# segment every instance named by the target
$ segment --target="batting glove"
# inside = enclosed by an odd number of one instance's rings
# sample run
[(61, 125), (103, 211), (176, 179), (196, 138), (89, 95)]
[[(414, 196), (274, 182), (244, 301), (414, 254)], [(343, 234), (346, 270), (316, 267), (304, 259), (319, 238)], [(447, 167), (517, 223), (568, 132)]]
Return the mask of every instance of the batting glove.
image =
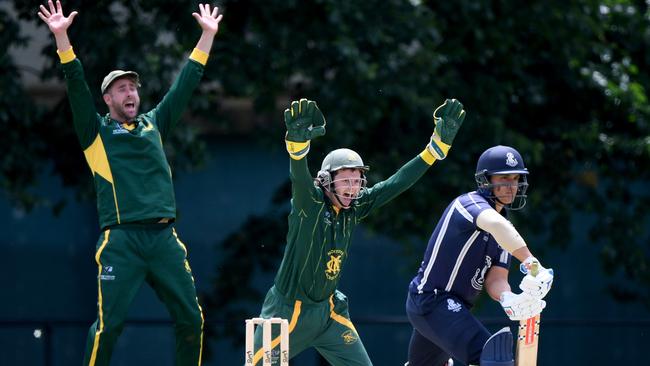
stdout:
[(299, 160), (306, 156), (309, 151), (311, 139), (324, 135), (326, 122), (324, 116), (315, 102), (303, 98), (298, 101), (293, 101), (290, 107), (284, 111), (284, 118), (287, 131), (285, 139), (287, 149), (292, 159)]
[(526, 294), (515, 294), (509, 291), (504, 291), (500, 296), (500, 300), (499, 302), (508, 316), (510, 320), (517, 321), (529, 318), (540, 314), (547, 304), (544, 300), (531, 297)]

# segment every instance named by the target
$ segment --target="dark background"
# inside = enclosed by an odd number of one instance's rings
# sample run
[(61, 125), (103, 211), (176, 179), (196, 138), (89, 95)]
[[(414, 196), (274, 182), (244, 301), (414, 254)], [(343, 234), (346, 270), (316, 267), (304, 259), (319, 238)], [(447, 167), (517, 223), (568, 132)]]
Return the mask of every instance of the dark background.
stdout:
[[(550, 1), (525, 4), (513, 1), (271, 1), (220, 1), (224, 16), (201, 86), (175, 136), (166, 147), (175, 175), (179, 217), (177, 228), (187, 247), (206, 315), (209, 344), (205, 364), (242, 364), (244, 319), (256, 315), (278, 265), (284, 243), (288, 205), (288, 162), (283, 144), (282, 111), (291, 99), (305, 97), (316, 100), (328, 119), (328, 134), (314, 142), (309, 158), (313, 174), (327, 151), (341, 146), (356, 149), (371, 167), (370, 184), (384, 179), (424, 147), (432, 131), (431, 111), (450, 96), (463, 101), (468, 115), (447, 160), (436, 164), (412, 189), (377, 213), (358, 232), (340, 287), (350, 297), (351, 315), (376, 366), (403, 364), (410, 332), (403, 310), (406, 289), (440, 213), (455, 195), (474, 188), (473, 173), (479, 153), (496, 143), (514, 146), (521, 152), (531, 173), (528, 207), (513, 215), (513, 221), (543, 263), (555, 268), (557, 277), (543, 317), (539, 365), (606, 365), (643, 363), (650, 330), (650, 293), (648, 191), (650, 136), (648, 95), (650, 48), (649, 9), (645, 1)], [(0, 6), (0, 191), (0, 286), (0, 365), (67, 365), (80, 363), (87, 329), (95, 318), (96, 284), (93, 251), (98, 232), (91, 177), (75, 137), (52, 38), (36, 15), (39, 1), (1, 1)], [(80, 11), (68, 33), (95, 91), (106, 73), (115, 68), (137, 69), (142, 78), (142, 110), (150, 108), (160, 99), (201, 33), (191, 13), (199, 8), (193, 1), (64, 1), (64, 12)], [(129, 313), (129, 321), (115, 351), (113, 365), (173, 364), (173, 334), (166, 310), (144, 286)], [(510, 324), (497, 304), (485, 297), (476, 310), (491, 330)], [(292, 361), (296, 365), (318, 365), (318, 356), (308, 352)], [(513, 268), (510, 281), (516, 285), (521, 277)], [(97, 108), (104, 110), (97, 92)]]

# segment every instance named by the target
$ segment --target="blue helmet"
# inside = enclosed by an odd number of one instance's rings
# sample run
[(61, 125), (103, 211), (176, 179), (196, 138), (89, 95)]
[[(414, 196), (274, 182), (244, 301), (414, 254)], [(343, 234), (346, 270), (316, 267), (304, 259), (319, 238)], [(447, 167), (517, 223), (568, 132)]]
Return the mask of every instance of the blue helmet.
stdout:
[(505, 206), (507, 209), (518, 210), (525, 206), (527, 197), (526, 192), (528, 187), (527, 176), (529, 173), (519, 152), (513, 148), (508, 146), (498, 145), (488, 149), (479, 157), (476, 169), (475, 178), (478, 188), (478, 192), (487, 197), (493, 200), (499, 200), (494, 196), (493, 189), (496, 186), (490, 182), (490, 176), (504, 174), (520, 174), (518, 188), (515, 198), (511, 204)]

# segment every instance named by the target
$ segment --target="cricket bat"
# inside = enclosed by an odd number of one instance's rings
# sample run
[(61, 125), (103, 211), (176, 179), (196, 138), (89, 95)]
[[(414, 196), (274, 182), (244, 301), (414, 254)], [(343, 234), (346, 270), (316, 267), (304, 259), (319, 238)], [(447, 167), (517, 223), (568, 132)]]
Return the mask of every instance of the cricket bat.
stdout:
[[(516, 353), (515, 362), (516, 366), (537, 366), (537, 357), (540, 328), (540, 314), (521, 321), (520, 320), (518, 332)], [(531, 265), (530, 271), (531, 275), (536, 276), (539, 271), (539, 263), (533, 262)]]

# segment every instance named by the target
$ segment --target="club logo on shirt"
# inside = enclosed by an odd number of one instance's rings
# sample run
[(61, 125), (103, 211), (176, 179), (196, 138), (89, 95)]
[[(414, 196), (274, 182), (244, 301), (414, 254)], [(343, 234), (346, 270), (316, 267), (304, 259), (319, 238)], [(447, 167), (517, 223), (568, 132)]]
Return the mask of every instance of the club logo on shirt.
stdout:
[(330, 258), (326, 264), (326, 268), (325, 273), (327, 279), (333, 280), (337, 278), (341, 270), (341, 265), (342, 259), (345, 253), (342, 250), (336, 249), (330, 250), (327, 254)]
[(358, 340), (358, 336), (351, 330), (347, 330), (341, 334), (341, 336), (345, 344), (347, 344), (347, 345), (356, 343)]
[(506, 165), (511, 166), (509, 167), (514, 167), (519, 163), (512, 152), (508, 152), (506, 155)]
[(128, 134), (129, 132), (128, 130), (124, 128), (121, 124), (117, 123), (116, 122), (116, 127), (113, 129), (112, 134)]
[(477, 267), (475, 274), (471, 280), (472, 287), (478, 291), (482, 290), (486, 273), (492, 265), (492, 258), (489, 256), (485, 256), (485, 264), (482, 269)]
[(458, 312), (461, 310), (462, 306), (462, 305), (452, 299), (447, 299), (447, 309), (450, 311), (454, 312)]
[(99, 277), (101, 281), (102, 280), (113, 280), (115, 279), (115, 275), (113, 273), (114, 268), (110, 265), (105, 265), (102, 267), (102, 271)]

